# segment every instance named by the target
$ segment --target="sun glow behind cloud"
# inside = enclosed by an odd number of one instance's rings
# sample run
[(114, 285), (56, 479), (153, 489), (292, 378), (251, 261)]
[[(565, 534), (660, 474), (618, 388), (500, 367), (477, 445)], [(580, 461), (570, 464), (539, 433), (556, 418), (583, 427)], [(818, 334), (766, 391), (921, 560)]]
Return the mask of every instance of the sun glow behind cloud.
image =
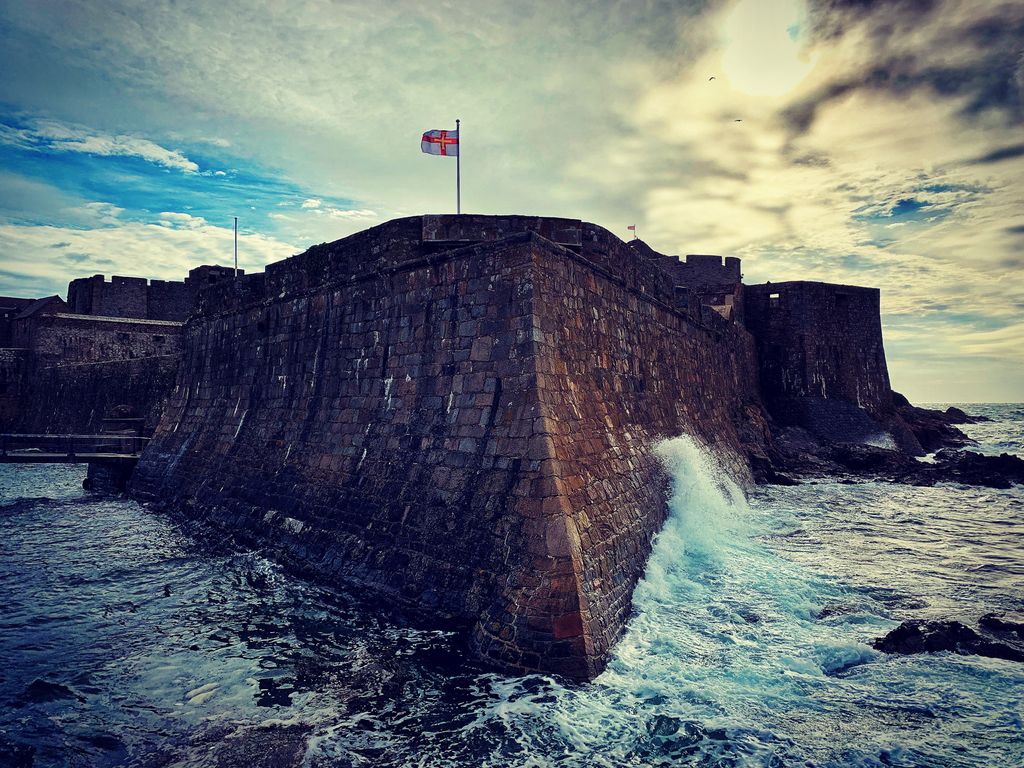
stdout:
[(722, 27), (721, 71), (726, 82), (734, 89), (748, 95), (764, 97), (780, 97), (792, 91), (807, 77), (814, 65), (815, 57), (804, 49), (805, 36), (800, 33), (806, 29), (807, 17), (806, 4), (800, 0), (738, 0), (726, 14)]

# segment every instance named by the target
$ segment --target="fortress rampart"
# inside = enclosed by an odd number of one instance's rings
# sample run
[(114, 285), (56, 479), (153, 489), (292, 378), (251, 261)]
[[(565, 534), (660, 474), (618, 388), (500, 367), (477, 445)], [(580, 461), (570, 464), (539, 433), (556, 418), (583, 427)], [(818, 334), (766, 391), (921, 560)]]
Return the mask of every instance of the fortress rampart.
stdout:
[(102, 275), (74, 279), (69, 283), (67, 303), (70, 312), (74, 314), (170, 321), (184, 321), (191, 311), (200, 290), (213, 283), (233, 276), (233, 270), (228, 267), (204, 265), (191, 270), (184, 281), (150, 280), (140, 277), (113, 276), (108, 280)]
[(753, 339), (739, 326), (689, 304), (662, 270), (600, 227), (576, 221), (522, 217), (419, 217), (398, 220), (285, 260), (241, 281), (237, 295), (224, 284), (202, 294), (198, 313), (186, 326), (183, 357), (173, 395), (132, 482), (132, 493), (185, 509), (242, 538), (271, 545), (285, 559), (324, 578), (360, 584), (398, 604), (466, 625), (481, 656), (507, 668), (551, 671), (582, 678), (596, 674), (625, 625), (633, 589), (666, 513), (666, 479), (651, 449), (660, 439), (686, 433), (709, 445), (741, 478), (750, 478), (746, 455), (764, 450), (767, 427), (758, 399)]
[[(541, 217), (448, 215), (401, 218), (267, 266), (265, 272), (227, 280), (230, 270), (206, 267), (191, 271), (188, 321), (157, 320), (161, 284), (90, 278), (61, 298), (1, 302), (15, 348), (0, 351), (0, 418), (40, 431), (90, 431), (116, 406), (125, 405), (156, 431), (130, 482), (130, 493), (204, 521), (241, 541), (264, 547), (292, 566), (328, 581), (358, 585), (387, 603), (465, 628), (478, 657), (505, 668), (588, 678), (600, 671), (628, 619), (633, 591), (667, 511), (667, 479), (653, 451), (659, 441), (686, 433), (706, 446), (739, 482), (772, 477), (782, 441), (773, 443), (772, 426), (805, 428), (828, 445), (889, 440), (910, 451), (921, 449), (893, 409), (875, 289), (805, 282), (743, 287), (739, 259), (707, 256), (670, 257), (581, 220)], [(100, 308), (136, 317), (79, 314)]]
[(746, 325), (757, 341), (762, 396), (774, 419), (781, 425), (798, 425), (827, 440), (855, 443), (869, 441), (886, 435), (913, 453), (921, 450), (905, 427), (895, 415), (882, 338), (879, 289), (803, 281), (748, 286), (745, 290)]

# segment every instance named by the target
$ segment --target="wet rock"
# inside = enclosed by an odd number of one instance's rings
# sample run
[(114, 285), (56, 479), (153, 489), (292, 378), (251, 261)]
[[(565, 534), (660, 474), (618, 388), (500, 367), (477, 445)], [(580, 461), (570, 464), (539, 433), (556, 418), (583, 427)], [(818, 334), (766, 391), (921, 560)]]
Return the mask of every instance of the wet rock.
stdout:
[(978, 423), (992, 421), (988, 417), (979, 415), (970, 415), (958, 408), (951, 406), (944, 411), (944, 415), (950, 424)]
[(910, 457), (897, 451), (863, 445), (845, 445), (834, 448), (830, 456), (845, 469), (860, 473), (881, 473), (899, 471), (911, 466), (916, 462)]
[(769, 474), (773, 472), (788, 479), (795, 477), (831, 477), (843, 482), (845, 476), (904, 483), (921, 486), (931, 486), (941, 482), (949, 482), (1003, 489), (1011, 487), (1015, 483), (1024, 484), (1024, 459), (1006, 453), (992, 456), (970, 451), (945, 448), (936, 452), (932, 462), (921, 461), (901, 451), (867, 445), (826, 445), (809, 438), (802, 430), (786, 429), (776, 439), (777, 452), (771, 467), (760, 467), (757, 472), (758, 482), (770, 483)]
[(36, 678), (22, 693), (21, 700), (27, 703), (44, 703), (61, 700), (74, 699), (82, 700), (68, 687), (58, 683)]
[(916, 463), (905, 476), (912, 480), (938, 482), (952, 482), (996, 488), (1009, 488), (1013, 483), (1024, 484), (1024, 460), (1016, 456), (1004, 453), (998, 456), (991, 456), (969, 451), (946, 450), (936, 452), (934, 464)]
[(959, 409), (951, 408), (944, 412), (934, 409), (915, 407), (901, 394), (893, 392), (893, 403), (899, 416), (911, 431), (926, 452), (932, 452), (942, 448), (962, 446), (973, 442), (954, 424), (971, 423), (973, 419)]
[(979, 621), (979, 626), (984, 629), (996, 633), (1013, 633), (1020, 641), (1024, 641), (1024, 614), (989, 613), (981, 617)]
[(856, 612), (852, 606), (836, 603), (828, 603), (818, 612), (815, 618), (819, 621), (830, 617), (847, 615)]
[(946, 651), (964, 655), (977, 655), (1014, 661), (1024, 661), (1024, 649), (986, 637), (958, 621), (939, 621), (908, 620), (873, 643), (873, 648), (887, 653), (902, 654), (932, 653)]

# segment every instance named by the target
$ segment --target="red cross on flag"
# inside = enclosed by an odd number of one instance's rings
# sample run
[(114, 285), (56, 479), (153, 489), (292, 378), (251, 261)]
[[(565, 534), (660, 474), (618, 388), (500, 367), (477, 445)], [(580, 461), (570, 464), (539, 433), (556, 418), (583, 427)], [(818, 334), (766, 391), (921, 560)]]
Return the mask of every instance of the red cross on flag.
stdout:
[(423, 133), (421, 143), (422, 152), (433, 155), (450, 156), (459, 156), (459, 130), (431, 130)]

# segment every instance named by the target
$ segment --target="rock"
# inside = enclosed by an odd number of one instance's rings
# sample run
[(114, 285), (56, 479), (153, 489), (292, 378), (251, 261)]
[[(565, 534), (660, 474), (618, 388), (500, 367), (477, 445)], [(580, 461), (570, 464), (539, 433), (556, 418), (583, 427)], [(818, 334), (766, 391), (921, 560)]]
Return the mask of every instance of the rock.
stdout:
[(971, 418), (965, 412), (958, 408), (952, 406), (947, 408), (944, 413), (949, 423), (956, 424), (971, 423)]
[(1024, 649), (983, 636), (976, 631), (958, 621), (936, 621), (910, 620), (903, 623), (883, 637), (873, 642), (873, 647), (886, 653), (903, 654), (931, 653), (947, 651), (963, 655), (977, 655), (1014, 661), (1024, 661)]
[(958, 408), (951, 406), (943, 413), (950, 424), (960, 424), (985, 422), (992, 421), (987, 417), (978, 415), (974, 416), (970, 415)]
[(1024, 641), (1024, 615), (1018, 614), (1011, 614), (1012, 618), (1008, 617), (1005, 613), (990, 613), (981, 617), (979, 621), (979, 626), (992, 632), (1001, 633), (1012, 633), (1016, 635), (1019, 640)]
[(968, 451), (941, 450), (936, 455), (936, 462), (924, 471), (938, 476), (938, 479), (973, 485), (979, 485), (996, 488), (1008, 488), (1013, 483), (1024, 484), (1024, 459), (1005, 453), (998, 456), (991, 456)]
[(23, 701), (30, 703), (45, 703), (60, 700), (77, 698), (82, 701), (70, 688), (61, 684), (41, 679), (36, 679), (26, 688), (21, 697)]
[(844, 468), (860, 473), (872, 473), (877, 474), (904, 470), (915, 463), (911, 457), (897, 451), (863, 445), (843, 445), (834, 449), (831, 454), (834, 461)]
[(914, 406), (901, 394), (893, 392), (893, 404), (900, 417), (917, 439), (923, 449), (928, 453), (942, 448), (962, 446), (973, 442), (953, 424), (970, 423), (971, 417), (959, 409), (951, 408), (945, 412), (933, 409), (922, 408)]

